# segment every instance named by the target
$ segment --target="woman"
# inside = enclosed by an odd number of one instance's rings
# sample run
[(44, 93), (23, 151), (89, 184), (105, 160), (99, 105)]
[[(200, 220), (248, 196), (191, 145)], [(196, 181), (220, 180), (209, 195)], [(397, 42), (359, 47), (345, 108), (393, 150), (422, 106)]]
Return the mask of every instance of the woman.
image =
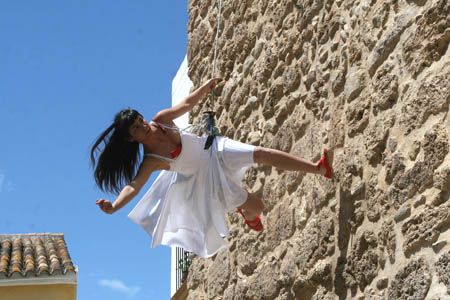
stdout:
[[(204, 257), (208, 257), (227, 246), (223, 238), (229, 233), (224, 216), (226, 212), (236, 210), (241, 213), (247, 225), (254, 230), (261, 231), (263, 227), (259, 215), (264, 207), (261, 199), (255, 195), (244, 190), (241, 181), (247, 168), (254, 163), (268, 165), (284, 170), (299, 171), (323, 175), (328, 178), (332, 178), (332, 170), (331, 166), (332, 152), (325, 150), (321, 159), (314, 164), (282, 151), (246, 144), (223, 137), (217, 137), (210, 149), (204, 151), (206, 136), (200, 137), (177, 128), (172, 120), (191, 110), (202, 98), (214, 88), (219, 78), (213, 78), (192, 93), (178, 105), (158, 112), (149, 123), (135, 110), (125, 109), (116, 114), (113, 124), (99, 136), (91, 150), (91, 161), (95, 169), (94, 175), (97, 185), (104, 191), (119, 193), (114, 203), (100, 198), (96, 203), (104, 213), (111, 214), (123, 207), (136, 196), (154, 171), (162, 170), (150, 189), (129, 215), (132, 220), (143, 227), (152, 237), (152, 247), (162, 244), (181, 247)], [(140, 160), (140, 145), (142, 145), (144, 157)], [(101, 142), (105, 147), (99, 149)]]

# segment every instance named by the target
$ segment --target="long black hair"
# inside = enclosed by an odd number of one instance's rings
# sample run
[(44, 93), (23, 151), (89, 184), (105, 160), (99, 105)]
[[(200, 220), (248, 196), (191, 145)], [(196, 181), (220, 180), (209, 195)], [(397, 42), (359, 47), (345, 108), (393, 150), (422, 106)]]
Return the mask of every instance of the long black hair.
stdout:
[[(130, 141), (129, 129), (136, 119), (142, 115), (134, 109), (127, 108), (120, 111), (115, 115), (114, 121), (97, 139), (94, 143), (90, 152), (90, 157), (91, 163), (94, 168), (94, 177), (97, 185), (102, 191), (114, 193), (119, 193), (123, 187), (131, 181), (135, 175), (141, 156), (138, 142)], [(104, 146), (101, 150), (99, 145), (103, 142)], [(96, 155), (98, 159), (96, 162)]]

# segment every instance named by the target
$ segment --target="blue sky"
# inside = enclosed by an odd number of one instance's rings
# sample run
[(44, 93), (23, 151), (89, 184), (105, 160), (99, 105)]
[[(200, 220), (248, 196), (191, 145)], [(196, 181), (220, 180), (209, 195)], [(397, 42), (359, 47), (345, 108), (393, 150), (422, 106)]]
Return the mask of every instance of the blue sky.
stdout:
[[(89, 148), (93, 141), (111, 122), (116, 111), (129, 106), (138, 109), (149, 119), (159, 110), (171, 105), (171, 82), (187, 50), (187, 1), (0, 1), (0, 132), (2, 139), (0, 150), (0, 233), (64, 232), (72, 259), (79, 268), (78, 281), (78, 299), (168, 299), (170, 291), (170, 249), (165, 247), (150, 249), (150, 240), (146, 233), (128, 219), (127, 215), (144, 191), (126, 207), (112, 216), (103, 214), (95, 205), (95, 200), (100, 197), (115, 198), (104, 194), (95, 187), (88, 159)], [(157, 177), (153, 174), (147, 186)]]

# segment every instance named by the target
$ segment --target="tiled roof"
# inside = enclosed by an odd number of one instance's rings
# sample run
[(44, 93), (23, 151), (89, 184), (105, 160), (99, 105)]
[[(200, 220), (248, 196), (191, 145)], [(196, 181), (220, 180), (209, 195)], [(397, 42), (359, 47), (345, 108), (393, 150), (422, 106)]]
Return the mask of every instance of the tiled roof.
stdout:
[(2, 279), (14, 279), (36, 277), (47, 277), (58, 276), (58, 277), (75, 273), (75, 269), (70, 257), (64, 238), (64, 234), (56, 234), (48, 233), (36, 234), (0, 234), (0, 283)]

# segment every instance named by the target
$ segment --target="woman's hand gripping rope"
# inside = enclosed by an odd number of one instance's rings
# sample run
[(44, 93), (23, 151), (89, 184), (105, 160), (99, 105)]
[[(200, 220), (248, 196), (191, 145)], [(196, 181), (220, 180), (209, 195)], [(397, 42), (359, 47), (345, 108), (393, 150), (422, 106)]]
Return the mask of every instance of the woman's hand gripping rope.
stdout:
[(208, 88), (208, 92), (212, 91), (217, 85), (218, 82), (222, 80), (221, 79), (220, 77), (214, 77), (216, 78), (212, 78), (207, 81), (204, 85), (205, 86)]

